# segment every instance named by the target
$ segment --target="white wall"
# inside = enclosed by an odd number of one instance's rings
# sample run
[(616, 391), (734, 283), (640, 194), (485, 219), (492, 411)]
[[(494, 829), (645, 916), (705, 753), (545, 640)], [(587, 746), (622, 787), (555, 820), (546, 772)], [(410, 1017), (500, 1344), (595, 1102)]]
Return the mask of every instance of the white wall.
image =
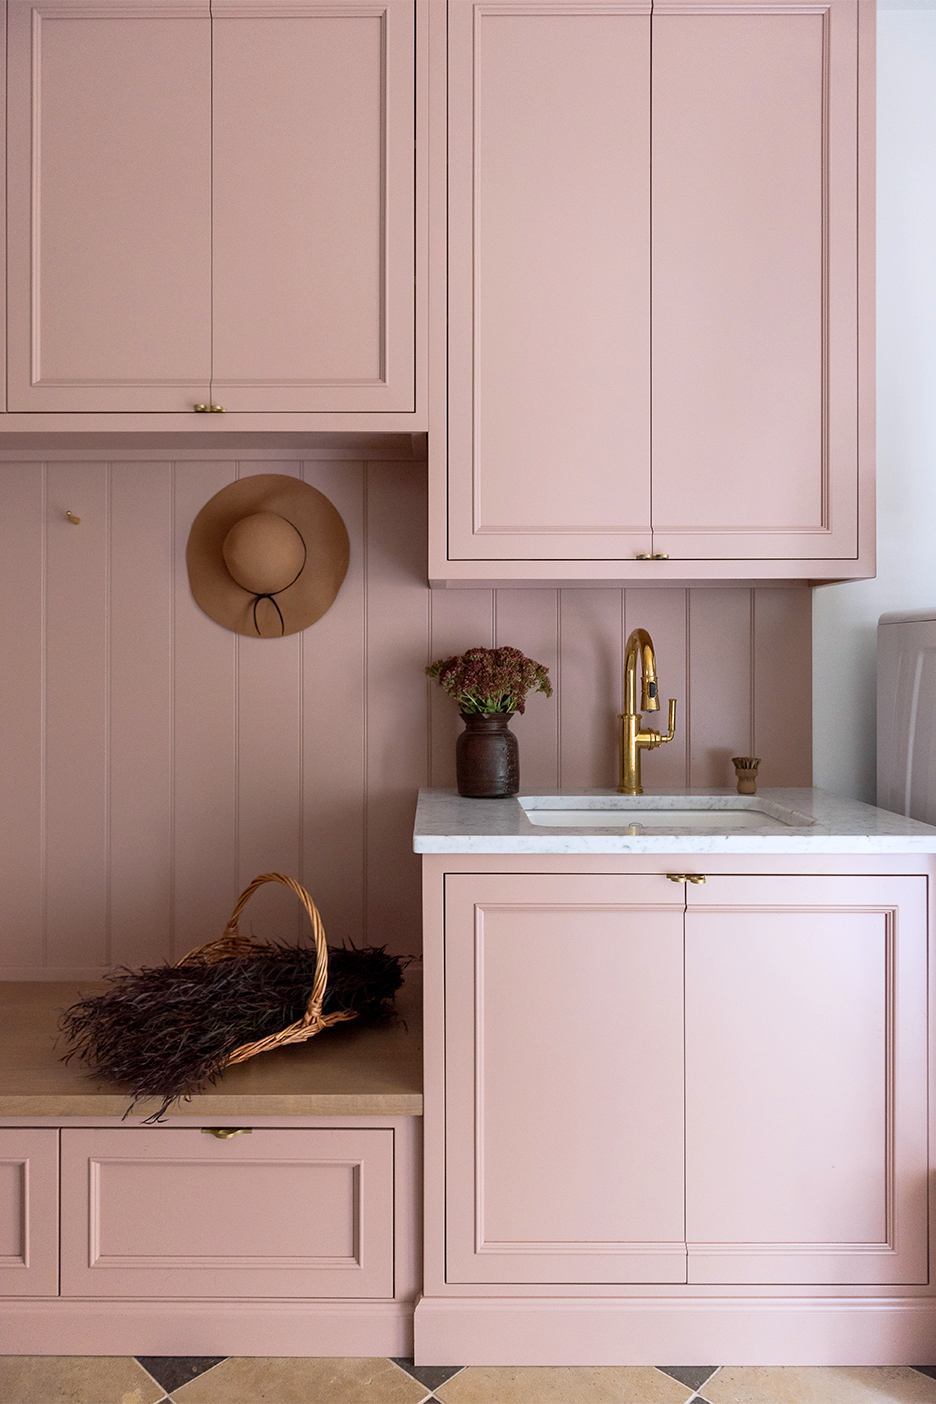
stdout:
[(882, 612), (936, 606), (936, 0), (924, 6), (878, 9), (877, 333), (878, 574), (876, 580), (824, 587), (813, 592), (814, 784), (830, 791), (873, 802), (875, 795), (875, 655), (877, 619)]

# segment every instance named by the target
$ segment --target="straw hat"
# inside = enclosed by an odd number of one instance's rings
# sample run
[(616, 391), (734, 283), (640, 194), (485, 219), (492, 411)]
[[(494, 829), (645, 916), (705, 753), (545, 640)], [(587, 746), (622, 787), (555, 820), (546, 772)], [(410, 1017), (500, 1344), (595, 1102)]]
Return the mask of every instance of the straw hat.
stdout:
[(346, 575), (349, 557), (348, 534), (339, 512), (321, 492), (297, 478), (275, 474), (260, 474), (232, 482), (208, 501), (195, 518), (188, 538), (187, 563), (192, 594), (202, 610), (218, 623), (235, 632), (255, 637), (278, 637), (303, 630), (329, 610)]

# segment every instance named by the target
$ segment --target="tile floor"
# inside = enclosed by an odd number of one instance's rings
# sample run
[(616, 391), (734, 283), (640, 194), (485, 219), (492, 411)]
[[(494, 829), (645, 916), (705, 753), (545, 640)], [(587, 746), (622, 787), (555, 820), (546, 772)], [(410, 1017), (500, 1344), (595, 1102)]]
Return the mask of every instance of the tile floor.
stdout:
[(876, 1404), (936, 1404), (936, 1368), (674, 1367), (417, 1367), (408, 1359), (358, 1358), (221, 1358), (26, 1357), (0, 1356), (0, 1404), (691, 1404)]

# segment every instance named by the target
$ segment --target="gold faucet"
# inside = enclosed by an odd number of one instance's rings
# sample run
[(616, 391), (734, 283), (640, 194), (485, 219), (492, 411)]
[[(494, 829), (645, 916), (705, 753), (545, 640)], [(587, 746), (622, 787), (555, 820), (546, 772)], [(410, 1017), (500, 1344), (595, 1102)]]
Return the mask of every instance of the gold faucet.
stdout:
[[(652, 639), (646, 630), (638, 628), (631, 632), (626, 644), (624, 664), (624, 712), (619, 716), (620, 730), (620, 776), (617, 793), (635, 795), (644, 793), (641, 781), (641, 748), (652, 749), (673, 739), (675, 734), (676, 699), (669, 699), (668, 732), (665, 736), (658, 731), (641, 729), (641, 711), (659, 711), (655, 657)], [(642, 655), (642, 683), (640, 705), (638, 708), (637, 685), (638, 658)]]

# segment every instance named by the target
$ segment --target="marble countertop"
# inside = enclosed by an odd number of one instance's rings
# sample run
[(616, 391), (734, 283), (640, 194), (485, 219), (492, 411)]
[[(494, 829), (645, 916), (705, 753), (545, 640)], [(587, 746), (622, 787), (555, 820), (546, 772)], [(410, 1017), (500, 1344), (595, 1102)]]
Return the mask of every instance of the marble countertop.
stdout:
[(796, 854), (936, 853), (936, 828), (876, 807), (809, 788), (759, 788), (755, 797), (739, 797), (734, 788), (719, 790), (653, 790), (631, 803), (611, 790), (566, 791), (539, 789), (521, 793), (543, 797), (544, 805), (576, 795), (578, 809), (601, 808), (610, 802), (653, 806), (658, 809), (677, 808), (686, 797), (708, 797), (713, 808), (727, 810), (751, 805), (778, 819), (793, 811), (802, 824), (747, 828), (742, 832), (731, 832), (728, 815), (724, 831), (714, 824), (703, 831), (675, 824), (660, 827), (658, 814), (651, 828), (569, 828), (533, 825), (517, 799), (474, 799), (460, 797), (455, 790), (420, 790), (414, 833), (414, 850), (419, 853), (607, 854), (622, 853)]
[[(411, 970), (395, 1001), (401, 1020), (385, 1027), (363, 1028), (349, 1022), (324, 1030), (307, 1042), (270, 1051), (228, 1069), (211, 1089), (170, 1107), (167, 1117), (196, 1117), (231, 1125), (248, 1116), (389, 1116), (422, 1115), (421, 985), (417, 972)], [(131, 1100), (127, 1091), (89, 1076), (79, 1062), (61, 1063), (66, 1047), (58, 1035), (58, 1013), (79, 998), (103, 991), (103, 982), (0, 982), (0, 1117), (124, 1116)], [(147, 1116), (160, 1105), (155, 1099), (138, 1103), (133, 1118)]]

